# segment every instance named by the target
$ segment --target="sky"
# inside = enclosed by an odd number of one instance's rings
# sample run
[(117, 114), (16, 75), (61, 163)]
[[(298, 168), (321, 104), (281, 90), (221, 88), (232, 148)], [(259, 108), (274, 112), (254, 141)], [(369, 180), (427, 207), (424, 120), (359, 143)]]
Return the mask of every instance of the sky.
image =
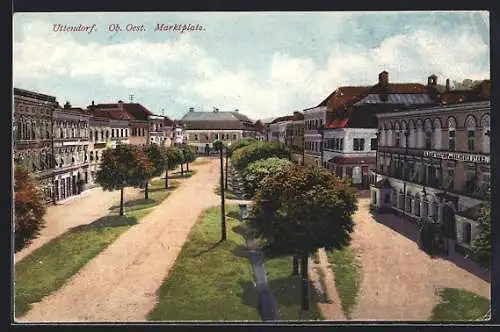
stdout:
[[(191, 106), (198, 110), (211, 111), (215, 106), (221, 111), (238, 110), (255, 120), (286, 115), (317, 105), (340, 85), (376, 85), (380, 71), (388, 70), (390, 82), (412, 82), (425, 84), (431, 74), (436, 74), (440, 85), (448, 78), (452, 81), (490, 79), (489, 24), (488, 12), (473, 11), (451, 12), (209, 12), (67, 13), (18, 13), (14, 14), (13, 81), (15, 87), (52, 95), (63, 105), (68, 100), (74, 107), (85, 107), (91, 103), (114, 103), (119, 100), (139, 102), (156, 114), (180, 119)], [(199, 29), (192, 31), (155, 31), (157, 24), (190, 24)], [(83, 25), (94, 26), (92, 32), (54, 31), (54, 24), (73, 26)], [(137, 31), (127, 31), (127, 27), (137, 27)], [(109, 31), (119, 25), (122, 31)]]

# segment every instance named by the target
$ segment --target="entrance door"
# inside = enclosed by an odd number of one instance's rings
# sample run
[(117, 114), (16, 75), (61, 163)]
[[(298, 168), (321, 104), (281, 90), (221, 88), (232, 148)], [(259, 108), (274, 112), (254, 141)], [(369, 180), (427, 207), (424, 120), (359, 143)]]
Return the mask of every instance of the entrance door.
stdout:
[(453, 209), (448, 205), (446, 203), (443, 208), (443, 219), (444, 233), (445, 237), (455, 240), (456, 238), (456, 226), (455, 213)]
[(71, 195), (71, 178), (69, 177), (67, 178), (66, 179), (66, 197), (70, 197)]
[(76, 187), (77, 180), (76, 175), (73, 175), (72, 180), (72, 194), (75, 195), (77, 194), (77, 185)]
[(60, 196), (61, 200), (62, 200), (66, 198), (66, 182), (63, 178), (61, 181), (61, 194), (60, 192), (61, 198)]
[(57, 180), (55, 180), (54, 185), (54, 196), (55, 196), (54, 200), (57, 201), (60, 199), (59, 194), (59, 181)]
[(362, 166), (362, 175), (363, 187), (364, 189), (368, 189), (369, 185), (369, 183), (368, 166)]

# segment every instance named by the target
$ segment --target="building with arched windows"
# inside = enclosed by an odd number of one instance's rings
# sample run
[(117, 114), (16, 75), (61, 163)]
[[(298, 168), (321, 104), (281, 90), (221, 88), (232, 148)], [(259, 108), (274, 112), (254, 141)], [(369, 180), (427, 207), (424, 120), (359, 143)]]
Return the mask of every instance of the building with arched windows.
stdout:
[(52, 174), (54, 163), (52, 144), (52, 129), (53, 123), (52, 119), (54, 110), (57, 106), (56, 98), (52, 96), (47, 95), (16, 88), (14, 88), (13, 136), (14, 146), (13, 156), (15, 164), (20, 164), (33, 173), (44, 196), (46, 202), (51, 202), (53, 198)]
[(438, 223), (449, 224), (455, 231), (450, 238), (455, 240), (459, 248), (470, 249), (477, 230), (477, 212), (482, 205), (490, 185), (490, 114), (491, 110), (490, 101), (476, 101), (442, 105), (428, 108), (410, 109), (378, 114), (379, 142), (375, 183), (371, 187), (371, 205), (378, 209), (391, 210), (405, 216), (409, 220), (417, 221), (421, 218), (429, 218)]

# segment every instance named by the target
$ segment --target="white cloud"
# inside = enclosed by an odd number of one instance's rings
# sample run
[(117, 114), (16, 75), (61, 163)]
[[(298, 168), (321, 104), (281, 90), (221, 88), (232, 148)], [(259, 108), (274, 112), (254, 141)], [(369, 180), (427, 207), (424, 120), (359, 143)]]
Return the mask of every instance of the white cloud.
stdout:
[[(269, 66), (266, 71), (257, 71), (251, 68), (228, 69), (207, 51), (196, 45), (186, 33), (174, 42), (150, 42), (139, 40), (118, 44), (79, 43), (69, 35), (47, 32), (46, 24), (40, 22), (26, 26), (23, 40), (14, 43), (14, 82), (47, 81), (56, 79), (59, 84), (71, 85), (73, 80), (90, 82), (123, 91), (136, 88), (150, 89), (151, 96), (156, 96), (168, 89), (172, 98), (172, 103), (183, 103), (182, 107), (194, 105), (217, 106), (223, 109), (237, 108), (254, 118), (282, 115), (317, 104), (339, 85), (368, 85), (376, 83), (378, 73), (383, 70), (389, 71), (391, 81), (425, 82), (427, 76), (433, 73), (438, 75), (442, 80), (446, 77), (460, 81), (465, 78), (482, 79), (490, 76), (488, 67), (478, 67), (477, 63), (489, 63), (489, 48), (476, 35), (466, 32), (454, 36), (434, 34), (431, 30), (423, 28), (407, 35), (394, 35), (384, 40), (378, 47), (371, 49), (346, 45), (337, 45), (330, 50), (326, 63), (319, 63), (308, 57), (294, 57), (278, 51), (269, 60)], [(155, 107), (163, 107), (157, 99), (150, 98)], [(146, 105), (149, 96), (144, 96)]]

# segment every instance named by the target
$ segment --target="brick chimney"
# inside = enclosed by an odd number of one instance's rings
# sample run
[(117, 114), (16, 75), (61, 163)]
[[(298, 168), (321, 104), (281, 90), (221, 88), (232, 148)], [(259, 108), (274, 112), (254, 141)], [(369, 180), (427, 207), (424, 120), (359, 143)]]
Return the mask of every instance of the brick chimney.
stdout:
[(123, 104), (125, 103), (121, 100), (119, 100), (118, 103), (118, 107), (119, 109), (123, 109)]
[(380, 95), (379, 93), (380, 100), (384, 102), (388, 100), (389, 86), (389, 73), (386, 71), (384, 71), (379, 74), (378, 79), (378, 83), (380, 90)]
[(437, 87), (437, 76), (433, 74), (434, 75), (429, 76), (428, 79), (428, 85), (427, 83), (428, 88), (436, 89)]
[(450, 80), (448, 77), (446, 80), (446, 91), (450, 91), (451, 90), (450, 85)]
[(70, 109), (71, 107), (71, 103), (70, 105), (69, 101), (66, 101), (65, 105), (64, 103), (64, 109)]

